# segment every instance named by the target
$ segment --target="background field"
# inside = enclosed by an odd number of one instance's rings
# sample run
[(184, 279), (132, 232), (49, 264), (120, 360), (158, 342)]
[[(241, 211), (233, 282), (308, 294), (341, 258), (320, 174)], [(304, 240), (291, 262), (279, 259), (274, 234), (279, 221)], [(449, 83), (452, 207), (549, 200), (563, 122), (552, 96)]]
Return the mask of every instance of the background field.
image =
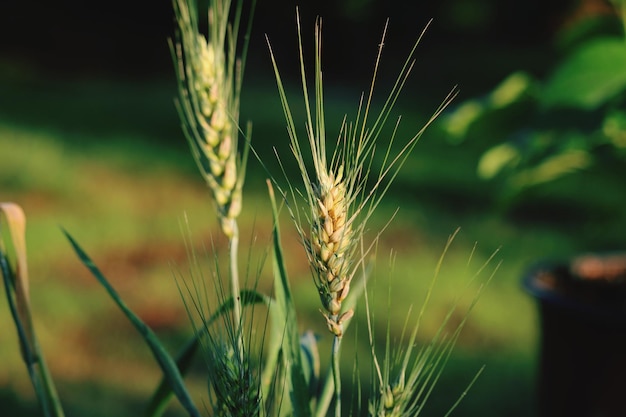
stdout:
[[(3, 38), (5, 54), (0, 61), (0, 200), (18, 202), (26, 211), (32, 299), (38, 335), (69, 416), (137, 416), (157, 382), (159, 371), (137, 334), (73, 254), (60, 228), (68, 230), (89, 253), (132, 308), (176, 351), (192, 332), (173, 277), (186, 268), (187, 258), (180, 222), (187, 215), (194, 244), (225, 253), (209, 197), (189, 153), (173, 105), (176, 88), (165, 38), (171, 34), (168, 1), (118, 17), (115, 1), (97, 16), (83, 15), (69, 1), (49, 10), (28, 11), (13, 5), (14, 27)], [(460, 319), (480, 281), (467, 287), (469, 274), (499, 249), (490, 269), (502, 263), (477, 305), (425, 413), (440, 416), (456, 399), (483, 364), (487, 368), (454, 415), (533, 416), (538, 328), (534, 302), (519, 284), (525, 270), (538, 259), (568, 256), (581, 251), (623, 248), (624, 212), (623, 165), (599, 165), (527, 191), (508, 204), (501, 204), (499, 184), (479, 180), (475, 172), (478, 158), (490, 143), (486, 140), (451, 144), (437, 123), (423, 136), (370, 225), (375, 232), (399, 209), (380, 241), (373, 293), (377, 293), (376, 325), (380, 329), (390, 322), (393, 336), (399, 336), (409, 306), (419, 310), (447, 237), (458, 227), (462, 229), (445, 261), (419, 340), (426, 343), (458, 296), (464, 293), (456, 320)], [(461, 85), (457, 103), (487, 92), (512, 71), (520, 68), (542, 76), (556, 59), (551, 36), (559, 25), (528, 11), (536, 30), (524, 29), (517, 19), (499, 14), (497, 2), (475, 1), (478, 17), (463, 19), (455, 1), (430, 10), (387, 9), (374, 0), (354, 9), (321, 3), (319, 10), (304, 6), (303, 20), (306, 33), (311, 35), (314, 14), (326, 15), (328, 125), (336, 130), (344, 114), (354, 115), (360, 92), (366, 88), (385, 14), (392, 17), (379, 94), (382, 98), (402, 58), (431, 15), (436, 19), (417, 55), (419, 62), (395, 113), (402, 114), (401, 138), (416, 131), (455, 84)], [(270, 243), (269, 203), (264, 183), (268, 175), (280, 175), (273, 148), (293, 170), (283, 118), (262, 34), (269, 33), (288, 78), (292, 100), (298, 101), (293, 5), (285, 1), (280, 13), (260, 0), (243, 100), (243, 117), (254, 122), (253, 144), (268, 170), (251, 158), (242, 214), (242, 257), (251, 259), (250, 283)], [(38, 415), (31, 388), (19, 356), (18, 346), (4, 297), (0, 300), (0, 410), (10, 410), (8, 415)], [(324, 335), (324, 324), (317, 311), (319, 302), (293, 228), (285, 215), (283, 229), (287, 260), (302, 326)], [(270, 264), (261, 269), (258, 288), (271, 292)], [(196, 394), (203, 394), (202, 364), (190, 377)], [(564, 16), (569, 9), (565, 7), (547, 16)], [(174, 403), (169, 415), (182, 415)], [(364, 340), (366, 329), (361, 324), (357, 332)]]

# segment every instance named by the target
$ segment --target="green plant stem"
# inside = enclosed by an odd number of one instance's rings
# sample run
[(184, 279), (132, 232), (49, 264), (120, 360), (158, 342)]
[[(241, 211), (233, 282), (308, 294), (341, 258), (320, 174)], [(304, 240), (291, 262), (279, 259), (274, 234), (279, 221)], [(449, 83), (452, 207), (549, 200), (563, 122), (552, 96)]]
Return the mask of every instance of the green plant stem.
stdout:
[(37, 340), (35, 340), (35, 352), (38, 358), (39, 366), (39, 370), (42, 380), (44, 391), (52, 409), (52, 416), (61, 417), (65, 416), (60, 399), (53, 380), (42, 353)]
[(341, 336), (335, 336), (333, 341), (332, 352), (332, 371), (334, 380), (335, 392), (335, 417), (341, 417), (341, 390), (340, 367), (340, 350)]
[(22, 357), (25, 364), (35, 392), (38, 398), (42, 413), (46, 417), (64, 417), (64, 412), (52, 378), (45, 362), (44, 357), (34, 334), (29, 338), (22, 319), (18, 312), (17, 300), (14, 295), (15, 290), (12, 283), (15, 282), (15, 275), (11, 269), (7, 257), (0, 247), (0, 270), (4, 283), (10, 311), (16, 326), (18, 337), (20, 342)]
[(233, 312), (237, 342), (237, 349), (240, 361), (243, 363), (243, 357), (244, 353), (243, 348), (243, 336), (241, 331), (242, 327), (242, 312), (239, 281), (238, 262), (239, 232), (237, 222), (233, 220), (233, 233), (230, 239), (229, 245), (230, 257), (230, 269), (231, 289), (233, 300)]

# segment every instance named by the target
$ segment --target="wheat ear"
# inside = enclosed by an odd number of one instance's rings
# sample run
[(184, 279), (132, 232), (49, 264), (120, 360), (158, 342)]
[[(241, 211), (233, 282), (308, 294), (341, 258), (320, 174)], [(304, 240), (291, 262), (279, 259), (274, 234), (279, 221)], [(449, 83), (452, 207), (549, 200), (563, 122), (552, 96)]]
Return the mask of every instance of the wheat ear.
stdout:
[(173, 0), (179, 29), (177, 42), (172, 46), (179, 84), (179, 96), (178, 105), (184, 131), (189, 143), (195, 160), (212, 194), (222, 231), (230, 239), (237, 233), (236, 219), (242, 210), (242, 191), (247, 151), (240, 159), (237, 150), (239, 107), (240, 72), (241, 65), (235, 57), (236, 39), (236, 29), (229, 25), (230, 0), (212, 0), (208, 13), (209, 25), (209, 38), (199, 33), (195, 0)]
[(342, 336), (341, 323), (351, 315), (351, 310), (338, 317), (341, 311), (341, 303), (347, 296), (350, 289), (352, 256), (354, 245), (354, 236), (349, 218), (349, 198), (346, 185), (343, 176), (343, 167), (339, 166), (336, 174), (332, 172), (321, 176), (317, 185), (313, 187), (315, 203), (310, 236), (305, 237), (305, 247), (313, 268), (316, 286), (318, 290), (329, 329), (336, 336)]

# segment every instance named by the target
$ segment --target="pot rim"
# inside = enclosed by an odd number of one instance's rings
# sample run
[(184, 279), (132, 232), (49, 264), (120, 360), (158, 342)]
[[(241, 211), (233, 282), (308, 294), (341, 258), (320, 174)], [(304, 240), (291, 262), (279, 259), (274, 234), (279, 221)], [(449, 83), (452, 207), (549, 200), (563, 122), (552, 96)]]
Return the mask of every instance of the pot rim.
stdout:
[(593, 300), (571, 294), (559, 289), (547, 282), (541, 280), (541, 275), (568, 272), (568, 267), (570, 260), (565, 261), (553, 259), (553, 260), (546, 259), (535, 263), (527, 270), (522, 279), (522, 288), (543, 305), (559, 308), (592, 319), (600, 319), (604, 322), (626, 325), (626, 296), (626, 292), (604, 291), (603, 295), (609, 297), (601, 300)]

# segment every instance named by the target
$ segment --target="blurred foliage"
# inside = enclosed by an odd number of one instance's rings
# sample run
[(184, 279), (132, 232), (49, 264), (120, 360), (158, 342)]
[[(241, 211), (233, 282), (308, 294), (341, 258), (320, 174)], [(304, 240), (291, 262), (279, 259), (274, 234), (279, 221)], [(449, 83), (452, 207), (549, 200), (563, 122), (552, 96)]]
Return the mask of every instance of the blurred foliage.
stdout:
[(450, 141), (460, 143), (470, 139), (478, 142), (486, 149), (478, 161), (477, 174), (481, 179), (499, 182), (499, 197), (506, 205), (525, 190), (551, 182), (568, 174), (602, 164), (607, 161), (618, 161), (626, 158), (626, 45), (623, 27), (626, 19), (617, 1), (612, 9), (602, 10), (565, 25), (554, 41), (555, 46), (563, 55), (555, 67), (551, 68), (548, 76), (540, 79), (524, 71), (517, 71), (509, 75), (493, 90), (485, 96), (465, 101), (446, 117), (443, 123)]

